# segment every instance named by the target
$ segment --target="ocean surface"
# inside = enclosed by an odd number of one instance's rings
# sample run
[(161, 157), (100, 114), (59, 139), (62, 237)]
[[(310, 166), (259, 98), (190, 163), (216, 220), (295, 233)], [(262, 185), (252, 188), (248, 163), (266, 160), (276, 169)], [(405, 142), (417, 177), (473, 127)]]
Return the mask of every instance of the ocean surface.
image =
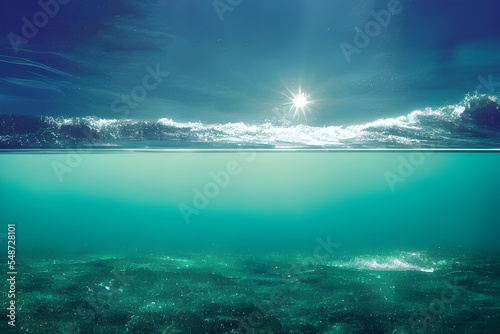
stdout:
[(499, 333), (500, 319), (500, 3), (496, 0), (355, 0), (351, 1), (261, 0), (180, 0), (133, 2), (128, 0), (44, 1), (0, 2), (0, 239), (2, 266), (0, 333), (270, 334), (322, 334)]

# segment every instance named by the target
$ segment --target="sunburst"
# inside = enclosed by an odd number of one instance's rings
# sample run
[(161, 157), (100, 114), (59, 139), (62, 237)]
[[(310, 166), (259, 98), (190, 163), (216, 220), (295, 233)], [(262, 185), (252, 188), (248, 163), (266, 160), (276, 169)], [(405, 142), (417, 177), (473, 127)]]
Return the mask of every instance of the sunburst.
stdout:
[(288, 112), (289, 113), (293, 111), (293, 119), (299, 119), (303, 115), (307, 119), (307, 111), (309, 111), (312, 109), (308, 105), (314, 102), (307, 99), (310, 97), (304, 92), (302, 90), (300, 86), (297, 94), (295, 94), (285, 85), (284, 85), (290, 95), (280, 93), (291, 101), (283, 105), (290, 105)]

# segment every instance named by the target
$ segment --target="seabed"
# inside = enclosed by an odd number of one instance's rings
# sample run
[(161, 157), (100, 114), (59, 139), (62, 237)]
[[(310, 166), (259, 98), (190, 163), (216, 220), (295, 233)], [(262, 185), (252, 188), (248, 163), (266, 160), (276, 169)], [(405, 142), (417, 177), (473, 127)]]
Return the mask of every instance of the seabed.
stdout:
[[(457, 254), (420, 253), (404, 266), (404, 253), (396, 259), (388, 255), (342, 253), (326, 260), (313, 263), (301, 254), (288, 255), (275, 253), (261, 256), (189, 254), (134, 254), (126, 256), (84, 254), (62, 257), (46, 256), (26, 257), (19, 263), (16, 326), (19, 332), (34, 333), (244, 333), (288, 333), (328, 334), (339, 333), (496, 333), (500, 325), (500, 257)], [(3, 308), (1, 317), (6, 320), (7, 310)], [(0, 326), (5, 330), (8, 322), (2, 321)]]

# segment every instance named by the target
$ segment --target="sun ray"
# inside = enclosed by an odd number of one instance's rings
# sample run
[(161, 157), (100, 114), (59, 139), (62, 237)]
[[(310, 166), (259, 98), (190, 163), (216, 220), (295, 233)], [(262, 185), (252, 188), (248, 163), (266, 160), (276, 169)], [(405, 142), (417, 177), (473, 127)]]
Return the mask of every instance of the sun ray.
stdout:
[(290, 105), (288, 112), (289, 113), (293, 111), (293, 119), (300, 119), (302, 114), (307, 121), (307, 111), (309, 111), (312, 109), (307, 105), (313, 102), (313, 101), (308, 100), (309, 96), (304, 92), (302, 90), (301, 86), (299, 86), (299, 90), (297, 94), (294, 94), (287, 86), (283, 84), (284, 86), (290, 94), (290, 96), (284, 93), (279, 92), (291, 101), (283, 104), (287, 106)]

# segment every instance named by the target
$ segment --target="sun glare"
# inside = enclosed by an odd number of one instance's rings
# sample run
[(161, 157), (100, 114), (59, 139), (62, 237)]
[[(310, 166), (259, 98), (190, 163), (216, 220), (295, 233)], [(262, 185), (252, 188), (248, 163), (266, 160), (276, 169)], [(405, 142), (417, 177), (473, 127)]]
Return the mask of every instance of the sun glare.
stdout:
[(304, 93), (300, 93), (294, 97), (293, 101), (293, 105), (297, 108), (304, 108), (310, 102), (306, 100), (308, 99), (307, 98)]
[(291, 95), (282, 94), (290, 100), (290, 102), (284, 104), (286, 105), (290, 105), (289, 113), (293, 111), (293, 119), (298, 119), (303, 115), (307, 120), (307, 111), (311, 110), (307, 105), (313, 102), (308, 99), (308, 95), (302, 90), (300, 86), (297, 94), (295, 94), (289, 89), (285, 85), (285, 87)]

